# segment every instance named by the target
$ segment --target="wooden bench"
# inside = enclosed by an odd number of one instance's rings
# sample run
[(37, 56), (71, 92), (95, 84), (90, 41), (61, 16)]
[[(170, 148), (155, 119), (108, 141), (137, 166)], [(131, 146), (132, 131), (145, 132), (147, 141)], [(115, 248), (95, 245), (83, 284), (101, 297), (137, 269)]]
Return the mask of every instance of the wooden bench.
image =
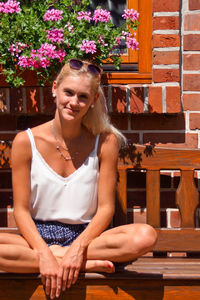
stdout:
[[(200, 253), (200, 229), (195, 227), (195, 216), (197, 208), (199, 205), (199, 193), (194, 181), (194, 170), (200, 170), (200, 150), (174, 149), (170, 149), (137, 145), (130, 145), (127, 149), (123, 149), (120, 154), (118, 167), (119, 173), (117, 188), (116, 205), (116, 213), (113, 222), (114, 226), (127, 223), (127, 176), (128, 170), (140, 170), (146, 174), (146, 200), (147, 222), (156, 228), (158, 235), (158, 241), (152, 253), (127, 264), (120, 264), (116, 266), (116, 273), (112, 274), (103, 274), (91, 273), (81, 274), (79, 279), (75, 286), (71, 288), (62, 295), (59, 299), (71, 299), (75, 300), (84, 299), (88, 300), (97, 299), (110, 299), (161, 300), (200, 299), (200, 259), (198, 253)], [(176, 192), (176, 204), (179, 209), (181, 218), (181, 224), (180, 228), (161, 228), (160, 197), (160, 170), (180, 170), (181, 174), (180, 182)], [(1, 272), (0, 277), (0, 299), (5, 300), (22, 299), (33, 299), (31, 300), (47, 299), (43, 290), (40, 279), (38, 274), (23, 275), (10, 274)], [(12, 231), (11, 229), (1, 228), (1, 232)], [(167, 254), (176, 252), (178, 256), (171, 256)], [(179, 255), (184, 252), (184, 256)], [(195, 257), (191, 257), (193, 252)]]

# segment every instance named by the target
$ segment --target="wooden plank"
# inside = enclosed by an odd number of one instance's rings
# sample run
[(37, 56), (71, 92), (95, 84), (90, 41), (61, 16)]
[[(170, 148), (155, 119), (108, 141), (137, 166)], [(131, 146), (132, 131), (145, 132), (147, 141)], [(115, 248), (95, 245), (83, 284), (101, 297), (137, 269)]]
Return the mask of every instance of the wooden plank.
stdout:
[(160, 173), (157, 169), (156, 171), (148, 170), (146, 174), (146, 191), (147, 211), (147, 223), (155, 227), (160, 227)]
[(190, 228), (195, 227), (195, 214), (197, 207), (199, 203), (199, 194), (197, 189), (194, 183), (194, 171), (190, 171), (186, 170), (188, 171), (182, 171), (181, 174), (181, 178), (179, 186), (176, 192), (176, 203), (179, 208), (181, 217), (181, 227), (184, 228)]
[(196, 252), (200, 251), (200, 229), (189, 229), (183, 228), (185, 229), (156, 229), (158, 234), (158, 240), (155, 246), (154, 247), (153, 251), (171, 251), (171, 252), (175, 251), (192, 252)]
[(139, 6), (140, 16), (139, 20), (140, 24), (138, 29), (139, 33), (138, 32), (139, 48), (140, 48), (139, 53), (139, 73), (151, 73), (152, 71), (152, 0), (139, 0)]
[[(189, 170), (200, 169), (200, 149), (193, 150), (189, 149), (172, 149), (168, 148), (154, 147), (139, 145), (134, 145), (134, 146), (126, 150), (126, 155), (123, 159), (122, 154), (119, 159), (119, 166), (118, 164), (119, 169), (135, 168), (138, 169), (161, 170), (162, 169), (168, 170), (169, 169), (175, 170), (173, 169), (180, 170), (178, 169), (185, 170)], [(137, 159), (140, 158), (140, 160)]]
[(113, 221), (113, 225), (115, 226), (119, 226), (125, 224), (127, 224), (127, 189), (126, 191), (127, 183), (127, 174), (126, 170), (119, 170), (118, 175), (117, 185), (116, 196), (116, 202), (115, 215)]

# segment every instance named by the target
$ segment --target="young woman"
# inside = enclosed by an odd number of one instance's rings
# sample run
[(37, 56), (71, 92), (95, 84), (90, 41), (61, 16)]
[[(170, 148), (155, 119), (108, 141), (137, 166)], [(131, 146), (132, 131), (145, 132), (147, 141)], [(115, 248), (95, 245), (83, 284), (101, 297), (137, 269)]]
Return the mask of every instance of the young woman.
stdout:
[(8, 272), (25, 273), (40, 272), (46, 292), (52, 299), (76, 282), (80, 271), (99, 271), (111, 273), (115, 271), (113, 262), (123, 262), (131, 260), (152, 249), (156, 241), (156, 232), (151, 226), (144, 224), (136, 224), (126, 225), (106, 230), (112, 219), (114, 212), (115, 191), (118, 154), (119, 148), (124, 139), (121, 133), (110, 124), (102, 91), (100, 87), (101, 69), (89, 62), (71, 59), (64, 66), (54, 82), (52, 90), (56, 103), (56, 110), (54, 119), (41, 125), (17, 134), (14, 140), (12, 150), (12, 172), (14, 200), (14, 215), (21, 235), (0, 234), (0, 269)]

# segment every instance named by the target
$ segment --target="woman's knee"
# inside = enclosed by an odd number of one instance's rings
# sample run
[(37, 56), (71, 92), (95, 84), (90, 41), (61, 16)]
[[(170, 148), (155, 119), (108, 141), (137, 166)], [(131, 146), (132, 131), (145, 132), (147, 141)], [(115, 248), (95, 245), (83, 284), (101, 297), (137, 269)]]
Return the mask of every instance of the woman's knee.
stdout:
[(127, 244), (129, 245), (129, 249), (135, 252), (135, 251), (142, 252), (146, 252), (152, 250), (152, 249), (156, 243), (157, 239), (157, 234), (154, 228), (151, 226), (147, 224), (134, 224), (127, 228)]

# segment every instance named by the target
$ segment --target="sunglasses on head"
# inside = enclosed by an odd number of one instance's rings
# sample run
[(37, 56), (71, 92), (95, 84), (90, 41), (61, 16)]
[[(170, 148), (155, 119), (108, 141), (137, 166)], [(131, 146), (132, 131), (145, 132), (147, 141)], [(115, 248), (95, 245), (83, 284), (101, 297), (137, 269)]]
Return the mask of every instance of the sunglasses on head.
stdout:
[(91, 63), (87, 63), (77, 59), (70, 59), (69, 62), (69, 64), (72, 69), (79, 70), (84, 66), (82, 65), (87, 65), (87, 68), (90, 73), (94, 75), (100, 75), (102, 72), (101, 68)]

